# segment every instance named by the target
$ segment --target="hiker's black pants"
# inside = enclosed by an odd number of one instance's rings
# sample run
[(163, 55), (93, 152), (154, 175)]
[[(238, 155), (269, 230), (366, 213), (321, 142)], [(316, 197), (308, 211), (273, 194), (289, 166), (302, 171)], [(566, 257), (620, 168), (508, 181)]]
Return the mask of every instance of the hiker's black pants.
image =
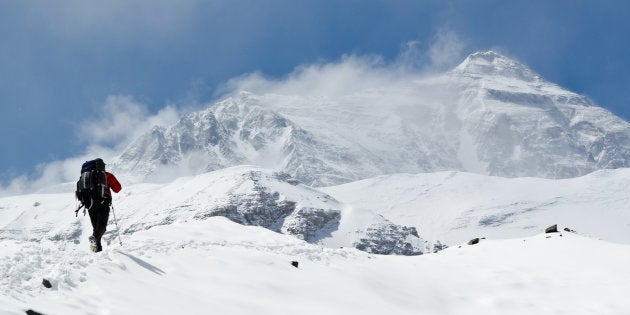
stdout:
[(93, 235), (96, 239), (97, 249), (96, 251), (102, 251), (101, 239), (105, 232), (108, 221), (110, 209), (110, 201), (106, 200), (102, 203), (97, 203), (88, 211), (93, 229)]

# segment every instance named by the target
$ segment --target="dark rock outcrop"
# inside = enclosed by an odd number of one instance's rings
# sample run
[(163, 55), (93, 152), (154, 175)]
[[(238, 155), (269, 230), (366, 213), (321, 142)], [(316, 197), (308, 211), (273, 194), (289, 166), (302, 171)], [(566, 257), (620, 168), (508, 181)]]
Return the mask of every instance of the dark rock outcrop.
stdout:
[(476, 238), (472, 239), (466, 244), (470, 245), (474, 245), (479, 243), (480, 239), (479, 238)]
[(546, 227), (545, 233), (557, 233), (558, 231), (557, 224), (555, 225), (553, 225), (547, 228)]
[(420, 241), (416, 228), (396, 225), (389, 223), (384, 224), (370, 226), (367, 230), (364, 237), (354, 244), (357, 249), (371, 253), (389, 255), (393, 254), (400, 255), (419, 255), (423, 254), (419, 246), (414, 246), (414, 244), (407, 239), (411, 238)]

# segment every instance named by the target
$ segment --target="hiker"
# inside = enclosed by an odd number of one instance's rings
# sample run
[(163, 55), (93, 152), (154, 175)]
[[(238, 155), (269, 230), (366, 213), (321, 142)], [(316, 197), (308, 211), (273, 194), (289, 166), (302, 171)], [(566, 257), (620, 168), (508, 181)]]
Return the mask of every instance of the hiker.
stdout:
[(102, 251), (101, 239), (105, 232), (108, 221), (112, 198), (111, 191), (118, 193), (122, 188), (119, 182), (113, 174), (105, 171), (105, 164), (102, 159), (98, 158), (84, 163), (82, 167), (82, 174), (77, 186), (77, 197), (81, 202), (82, 206), (84, 206), (88, 211), (93, 230), (93, 234), (89, 237), (90, 249), (95, 252)]

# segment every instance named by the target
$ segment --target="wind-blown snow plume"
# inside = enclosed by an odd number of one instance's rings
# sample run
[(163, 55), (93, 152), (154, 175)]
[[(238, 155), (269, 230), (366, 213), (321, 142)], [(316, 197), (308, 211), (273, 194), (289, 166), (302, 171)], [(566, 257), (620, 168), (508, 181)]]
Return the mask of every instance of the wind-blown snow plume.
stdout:
[(464, 54), (463, 52), (466, 45), (462, 39), (454, 32), (446, 29), (442, 29), (436, 33), (435, 39), (428, 51), (431, 62), (431, 67), (437, 70), (446, 70), (456, 65), (463, 58)]
[(318, 63), (297, 67), (293, 72), (281, 79), (268, 78), (259, 73), (248, 74), (228, 81), (221, 91), (228, 95), (244, 91), (260, 94), (281, 94), (314, 96), (337, 97), (375, 88), (392, 85), (409, 79), (408, 75), (417, 76), (406, 72), (396, 64), (388, 64), (379, 56), (367, 56), (345, 55), (339, 61), (328, 63)]

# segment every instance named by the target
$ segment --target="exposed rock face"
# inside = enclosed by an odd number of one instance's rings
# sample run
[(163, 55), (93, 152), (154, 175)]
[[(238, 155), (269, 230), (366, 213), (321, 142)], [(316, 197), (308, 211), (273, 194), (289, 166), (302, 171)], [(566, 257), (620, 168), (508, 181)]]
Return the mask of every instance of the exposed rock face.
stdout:
[[(260, 182), (261, 173), (251, 172), (245, 175), (254, 184), (251, 193), (230, 195), (228, 204), (219, 206), (206, 211), (198, 212), (193, 218), (201, 219), (213, 216), (224, 216), (237, 223), (264, 227), (279, 232), (289, 234), (310, 242), (314, 242), (321, 238), (320, 233), (329, 234), (329, 230), (335, 230), (338, 225), (341, 215), (340, 211), (336, 210), (306, 207), (298, 207), (296, 201), (292, 201), (281, 198), (278, 192), (270, 192)], [(276, 174), (276, 178), (282, 178), (290, 184), (294, 185), (296, 181), (285, 174)]]
[(480, 239), (479, 238), (476, 238), (472, 239), (466, 244), (470, 245), (474, 245), (479, 243)]
[(275, 226), (282, 225), (282, 222), (286, 217), (294, 212), (296, 208), (296, 202), (284, 200), (279, 200), (279, 193), (269, 193), (261, 189), (251, 194), (247, 194), (231, 195), (227, 205), (221, 205), (210, 210), (196, 213), (195, 218), (201, 219), (213, 216), (224, 216), (235, 222), (246, 225), (251, 225), (260, 226), (268, 228), (274, 228)]
[[(197, 213), (194, 217), (200, 219), (212, 216), (224, 216), (235, 222), (247, 225), (261, 226), (279, 232), (295, 236), (308, 242), (316, 243), (325, 238), (330, 237), (332, 233), (338, 229), (342, 214), (340, 210), (301, 206), (298, 201), (291, 201), (281, 197), (278, 191), (270, 192), (261, 179), (262, 173), (256, 172), (250, 172), (245, 176), (254, 183), (251, 193), (230, 195), (228, 204), (216, 207), (209, 210)], [(418, 245), (421, 241), (415, 228), (395, 225), (380, 216), (380, 222), (374, 222), (365, 232), (359, 231), (356, 236), (360, 239), (353, 244), (357, 249), (377, 254), (416, 255), (423, 254)], [(294, 186), (296, 181), (284, 174), (275, 173), (275, 178), (283, 180)], [(324, 199), (334, 200), (324, 195)]]
[(433, 253), (436, 253), (440, 251), (448, 248), (448, 245), (444, 244), (442, 244), (439, 240), (434, 244), (433, 245)]
[(332, 231), (334, 231), (338, 228), (341, 217), (341, 213), (337, 211), (326, 211), (322, 209), (308, 208), (301, 208), (287, 217), (281, 229), (281, 232), (292, 235), (312, 243), (315, 243), (319, 240), (330, 235)]
[[(270, 192), (268, 187), (263, 186), (261, 179), (262, 173), (256, 172), (251, 172), (245, 175), (254, 184), (251, 193), (230, 195), (228, 204), (216, 207), (207, 211), (199, 212), (194, 216), (197, 220), (212, 216), (223, 216), (240, 224), (260, 226), (279, 232), (295, 236), (308, 242), (315, 243), (329, 236), (338, 229), (342, 214), (340, 210), (300, 206), (298, 202), (281, 198), (279, 192)], [(380, 216), (381, 221), (375, 222), (364, 232), (360, 231), (357, 233), (359, 240), (353, 244), (357, 249), (377, 254), (414, 255), (423, 254), (418, 245), (421, 241), (415, 228), (395, 225)], [(274, 174), (276, 179), (282, 179), (290, 184), (295, 184), (293, 180), (285, 174)]]
[(259, 101), (247, 92), (236, 98), (230, 98), (202, 111), (190, 114), (179, 121), (176, 125), (168, 127), (156, 127), (130, 145), (112, 166), (114, 170), (140, 180), (154, 178), (161, 179), (170, 172), (193, 175), (237, 165), (250, 164), (283, 170), (302, 183), (318, 186), (350, 181), (357, 178), (348, 174), (346, 170), (358, 165), (362, 155), (368, 152), (356, 152), (344, 146), (330, 142), (306, 130), (274, 111), (262, 107)]
[(549, 226), (549, 227), (545, 229), (545, 233), (556, 233), (558, 232), (558, 228), (556, 223), (555, 225)]
[(355, 243), (355, 247), (360, 250), (372, 253), (389, 255), (393, 254), (400, 255), (419, 255), (423, 254), (420, 248), (420, 244), (413, 240), (419, 241), (419, 237), (416, 228), (396, 225), (388, 222), (386, 223), (373, 225), (368, 228), (364, 237)]

